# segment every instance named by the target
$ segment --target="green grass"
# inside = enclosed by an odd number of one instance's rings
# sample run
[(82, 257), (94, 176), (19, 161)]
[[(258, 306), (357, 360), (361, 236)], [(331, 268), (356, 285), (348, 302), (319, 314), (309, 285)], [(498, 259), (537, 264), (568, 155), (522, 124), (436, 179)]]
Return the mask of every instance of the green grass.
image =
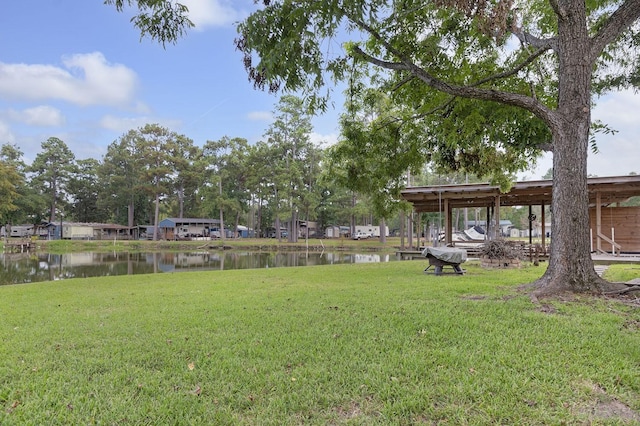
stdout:
[[(383, 244), (374, 238), (359, 241), (348, 239), (311, 239), (307, 241), (303, 239), (296, 243), (290, 243), (285, 240), (280, 241), (270, 238), (248, 238), (202, 241), (178, 241), (120, 240), (37, 240), (38, 250), (53, 253), (86, 252), (100, 252), (123, 251), (133, 252), (164, 251), (186, 251), (200, 249), (204, 246), (214, 249), (218, 247), (221, 249), (225, 248), (242, 249), (257, 251), (270, 251), (303, 250), (308, 249), (313, 251), (330, 250), (340, 250), (360, 252), (377, 251), (394, 252), (400, 245), (400, 238), (392, 237)], [(0, 239), (0, 251), (4, 250), (4, 242)]]
[(486, 271), (470, 263), (465, 276), (422, 274), (426, 262), (411, 261), (380, 264), (183, 273), (84, 279), (0, 287), (0, 424), (243, 424), (247, 425), (404, 424), (617, 424), (618, 419), (601, 419), (590, 414), (597, 402), (616, 401), (640, 412), (640, 310), (608, 300), (581, 298), (571, 302), (551, 302), (552, 308), (543, 312), (515, 289), (517, 284), (535, 280), (543, 271), (533, 267), (512, 271)]
[(610, 281), (615, 282), (626, 282), (631, 280), (640, 278), (640, 264), (621, 263), (621, 264), (610, 265), (603, 275), (604, 278)]

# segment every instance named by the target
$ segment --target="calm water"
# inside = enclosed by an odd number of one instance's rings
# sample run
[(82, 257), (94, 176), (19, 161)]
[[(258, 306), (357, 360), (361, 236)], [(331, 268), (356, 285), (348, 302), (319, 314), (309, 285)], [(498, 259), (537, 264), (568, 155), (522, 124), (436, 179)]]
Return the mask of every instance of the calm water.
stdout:
[(354, 263), (388, 262), (397, 258), (393, 255), (384, 254), (318, 253), (294, 252), (278, 253), (225, 251), (223, 252), (177, 252), (133, 253), (119, 252), (115, 253), (80, 253), (58, 254), (39, 253), (33, 254), (8, 254), (0, 255), (0, 285), (56, 280), (81, 277), (120, 275), (206, 270), (248, 269)]

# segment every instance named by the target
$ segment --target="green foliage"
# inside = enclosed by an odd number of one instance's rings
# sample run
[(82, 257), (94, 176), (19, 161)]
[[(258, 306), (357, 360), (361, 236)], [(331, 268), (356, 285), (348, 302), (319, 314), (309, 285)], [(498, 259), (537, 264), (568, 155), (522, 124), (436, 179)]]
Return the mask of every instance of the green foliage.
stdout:
[(97, 173), (101, 181), (99, 198), (97, 205), (99, 209), (111, 212), (110, 219), (117, 223), (131, 225), (148, 223), (148, 201), (145, 195), (139, 191), (141, 176), (137, 163), (139, 156), (138, 148), (136, 144), (136, 130), (131, 130), (107, 147), (107, 152), (103, 158)]
[(98, 178), (99, 160), (91, 159), (78, 160), (76, 170), (70, 179), (67, 188), (73, 199), (71, 203), (71, 213), (74, 220), (80, 222), (91, 222), (98, 223), (108, 221), (109, 217), (105, 210), (98, 208), (98, 201), (100, 193), (100, 185), (101, 181)]
[(68, 197), (67, 186), (72, 175), (76, 170), (75, 161), (75, 156), (62, 139), (51, 137), (41, 144), (42, 151), (38, 153), (28, 170), (32, 174), (31, 183), (48, 200), (49, 210), (48, 220), (53, 221), (56, 219), (57, 209), (63, 209)]
[(141, 32), (141, 37), (147, 36), (159, 42), (164, 46), (168, 43), (176, 43), (178, 39), (184, 35), (188, 29), (194, 26), (187, 16), (188, 14), (188, 8), (184, 5), (180, 3), (172, 1), (144, 0), (103, 0), (106, 5), (114, 5), (118, 11), (123, 11), (126, 6), (137, 6), (139, 13), (130, 20)]
[(423, 164), (422, 146), (411, 139), (404, 137), (400, 131), (401, 123), (393, 119), (393, 108), (388, 99), (378, 91), (363, 89), (357, 97), (353, 96), (348, 106), (350, 111), (341, 117), (341, 131), (343, 139), (329, 151), (331, 173), (336, 181), (350, 190), (365, 194), (370, 197), (374, 213), (381, 218), (389, 218), (400, 206), (400, 192), (405, 186), (405, 175), (408, 168), (415, 170)]
[[(244, 53), (244, 63), (251, 80), (260, 88), (303, 91), (312, 106), (326, 103), (322, 88), (337, 80), (350, 81), (348, 111), (354, 109), (353, 97), (363, 96), (363, 84), (387, 97), (386, 118), (377, 118), (374, 129), (396, 135), (384, 143), (401, 140), (409, 155), (399, 164), (406, 169), (413, 167), (417, 161), (430, 161), (444, 172), (462, 171), (486, 177), (493, 183), (508, 187), (513, 174), (524, 169), (552, 145), (549, 112), (557, 107), (559, 70), (553, 44), (558, 32), (556, 12), (545, 0), (516, 5), (513, 1), (482, 2), (437, 1), (429, 3), (349, 0), (331, 1), (268, 1), (238, 26), (237, 48)], [(620, 34), (605, 45), (594, 74), (597, 93), (602, 94), (606, 89), (633, 86), (628, 76), (637, 70), (638, 55), (632, 50), (638, 45), (637, 26), (628, 27), (638, 12), (634, 10), (623, 18), (627, 26), (609, 30)], [(586, 8), (591, 32), (595, 34), (611, 23), (613, 12), (622, 2), (591, 2)], [(357, 131), (343, 125), (345, 141), (355, 144)], [(602, 124), (595, 123), (591, 133), (612, 131)], [(399, 179), (399, 173), (379, 169), (378, 173), (391, 173), (387, 179)], [(335, 47), (334, 39), (345, 40), (342, 50)], [(592, 138), (592, 150), (598, 150)], [(355, 109), (367, 107), (361, 103)]]
[(242, 138), (230, 138), (226, 136), (217, 141), (207, 141), (203, 148), (203, 152), (201, 160), (201, 168), (204, 172), (204, 183), (202, 187), (202, 194), (205, 199), (201, 206), (203, 214), (215, 216), (219, 213), (224, 226), (224, 215), (234, 217), (237, 226), (240, 217), (246, 210), (250, 196), (247, 186), (247, 181), (250, 174), (250, 165), (247, 161), (250, 149), (247, 140)]
[(16, 206), (15, 201), (18, 197), (17, 186), (21, 183), (22, 179), (13, 166), (0, 159), (0, 199), (2, 199), (2, 203), (0, 203), (0, 220), (2, 224), (8, 223), (8, 219), (11, 212), (15, 211), (18, 207)]
[[(310, 213), (318, 206), (319, 198), (315, 186), (320, 170), (321, 153), (310, 141), (310, 135), (312, 131), (311, 117), (302, 99), (292, 95), (286, 95), (281, 98), (276, 107), (274, 121), (265, 134), (272, 153), (270, 167), (270, 175), (273, 188), (273, 203), (276, 222), (283, 216), (288, 217), (289, 222), (297, 226), (301, 213), (308, 218)], [(297, 229), (292, 229), (288, 235), (289, 241), (297, 241)]]

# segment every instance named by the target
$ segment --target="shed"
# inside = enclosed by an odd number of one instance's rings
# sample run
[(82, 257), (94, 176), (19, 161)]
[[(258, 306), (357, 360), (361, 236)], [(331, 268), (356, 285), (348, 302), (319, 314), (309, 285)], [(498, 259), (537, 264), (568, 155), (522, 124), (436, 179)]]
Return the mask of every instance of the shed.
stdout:
[(62, 222), (62, 239), (84, 239), (86, 240), (95, 238), (94, 230), (94, 226), (92, 224), (72, 222)]

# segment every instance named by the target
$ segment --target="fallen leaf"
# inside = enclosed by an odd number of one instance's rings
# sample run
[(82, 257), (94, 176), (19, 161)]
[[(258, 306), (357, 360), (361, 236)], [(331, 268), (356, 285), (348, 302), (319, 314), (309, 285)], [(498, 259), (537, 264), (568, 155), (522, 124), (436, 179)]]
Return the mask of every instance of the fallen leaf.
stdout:
[(189, 370), (194, 370), (195, 366), (196, 365), (192, 362), (188, 364), (188, 366)]
[(199, 386), (197, 386), (192, 392), (191, 390), (191, 394), (198, 396), (200, 396), (202, 391), (201, 387)]

